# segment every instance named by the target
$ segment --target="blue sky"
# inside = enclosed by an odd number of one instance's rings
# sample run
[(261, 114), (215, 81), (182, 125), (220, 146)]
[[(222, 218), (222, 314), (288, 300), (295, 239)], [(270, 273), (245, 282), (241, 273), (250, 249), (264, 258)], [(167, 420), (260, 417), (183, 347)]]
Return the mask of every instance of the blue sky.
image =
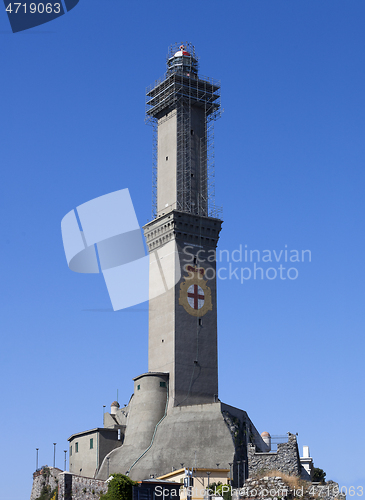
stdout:
[(273, 434), (298, 433), (299, 446), (309, 445), (316, 465), (343, 486), (365, 486), (363, 459), (364, 441), (364, 220), (365, 100), (364, 41), (365, 5), (362, 0), (267, 0), (159, 2), (110, 0), (81, 0), (71, 12), (50, 23), (22, 33), (12, 34), (5, 11), (0, 14), (1, 66), (1, 223), (2, 227), (1, 376), (1, 466), (3, 481), (0, 500), (23, 500), (29, 498), (35, 464), (35, 448), (39, 448), (39, 465), (53, 465), (53, 442), (57, 442), (56, 466), (63, 467), (63, 452), (70, 434), (102, 425), (103, 404), (109, 407), (119, 390), (119, 403), (127, 403), (133, 390), (132, 377), (147, 371), (147, 303), (118, 313), (89, 310), (111, 308), (102, 276), (73, 274), (66, 266), (59, 225), (63, 215), (82, 203), (118, 189), (129, 188), (141, 226), (151, 217), (152, 129), (144, 124), (145, 88), (164, 73), (167, 49), (172, 42), (192, 41), (199, 55), (201, 73), (221, 80), (223, 116), (215, 126), (216, 200), (224, 209), (220, 248), (232, 251), (240, 245), (259, 250), (310, 249), (313, 260), (297, 264), (297, 280), (220, 280), (218, 286), (219, 348), (219, 396), (222, 401), (246, 410), (260, 432), (266, 430)]

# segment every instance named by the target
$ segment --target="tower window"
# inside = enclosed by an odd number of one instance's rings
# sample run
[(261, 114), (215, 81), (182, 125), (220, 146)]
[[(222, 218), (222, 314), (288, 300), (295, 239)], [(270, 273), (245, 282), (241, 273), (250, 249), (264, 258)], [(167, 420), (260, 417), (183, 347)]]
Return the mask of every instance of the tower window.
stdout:
[(199, 318), (199, 324), (201, 327), (202, 323), (202, 318)]
[(140, 385), (138, 385), (137, 388), (137, 390), (140, 390)]
[(75, 445), (75, 453), (79, 452), (78, 451), (78, 442), (76, 442)]
[(191, 136), (195, 135), (194, 134), (194, 130), (191, 129)]
[(90, 438), (90, 449), (93, 449), (93, 438)]
[(168, 156), (166, 156), (166, 161), (168, 161)]
[(70, 446), (70, 453), (69, 453), (71, 457), (72, 453), (72, 446)]
[(166, 382), (160, 382), (160, 387), (166, 387)]

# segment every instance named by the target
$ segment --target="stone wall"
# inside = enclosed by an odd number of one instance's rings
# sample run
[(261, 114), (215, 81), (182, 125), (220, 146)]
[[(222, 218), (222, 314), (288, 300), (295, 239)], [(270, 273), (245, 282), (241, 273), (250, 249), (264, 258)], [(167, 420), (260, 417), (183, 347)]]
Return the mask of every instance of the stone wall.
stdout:
[(61, 469), (45, 466), (41, 469), (36, 471), (33, 475), (33, 482), (30, 500), (36, 500), (41, 494), (43, 488), (47, 486), (51, 492), (57, 487), (58, 483), (58, 475), (63, 471), (59, 470)]
[(301, 472), (301, 466), (299, 454), (296, 437), (295, 435), (289, 433), (288, 443), (278, 443), (277, 452), (265, 453), (257, 452), (255, 445), (248, 445), (247, 455), (248, 453), (248, 469), (249, 477), (257, 473), (265, 471), (277, 470), (286, 474), (300, 476)]
[(108, 488), (108, 484), (101, 480), (94, 479), (72, 474), (66, 472), (59, 476), (59, 481), (58, 500), (98, 500), (101, 494), (107, 493)]
[(243, 487), (239, 490), (234, 490), (232, 496), (232, 500), (260, 500), (270, 498), (279, 498), (307, 500), (346, 500), (346, 496), (339, 492), (339, 485), (332, 481), (320, 485), (298, 479), (300, 478), (290, 477), (283, 475), (283, 477), (279, 476), (273, 477), (266, 476), (259, 479), (251, 478), (247, 479)]

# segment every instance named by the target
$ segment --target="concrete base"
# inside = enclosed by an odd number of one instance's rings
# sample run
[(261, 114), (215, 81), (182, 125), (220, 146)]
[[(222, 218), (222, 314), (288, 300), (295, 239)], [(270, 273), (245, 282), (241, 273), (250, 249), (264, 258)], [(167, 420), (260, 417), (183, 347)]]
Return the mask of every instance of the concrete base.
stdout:
[[(141, 426), (141, 436), (145, 436), (145, 425), (142, 417), (139, 423), (140, 415), (131, 408), (128, 418), (133, 416), (133, 436), (128, 436), (128, 422), (125, 443), (119, 448), (114, 450), (106, 456), (97, 475), (98, 479), (106, 479), (109, 466), (109, 473), (128, 473), (132, 480), (140, 480), (148, 478), (152, 475), (156, 477), (183, 467), (195, 467), (216, 468), (218, 462), (220, 468), (230, 468), (229, 464), (234, 463), (238, 460), (247, 460), (247, 441), (254, 439), (257, 444), (261, 443), (262, 439), (245, 412), (222, 403), (218, 403), (177, 407), (169, 407), (165, 414), (155, 428), (147, 448), (145, 439), (139, 439), (138, 427)], [(233, 471), (233, 477), (238, 476), (234, 466)]]

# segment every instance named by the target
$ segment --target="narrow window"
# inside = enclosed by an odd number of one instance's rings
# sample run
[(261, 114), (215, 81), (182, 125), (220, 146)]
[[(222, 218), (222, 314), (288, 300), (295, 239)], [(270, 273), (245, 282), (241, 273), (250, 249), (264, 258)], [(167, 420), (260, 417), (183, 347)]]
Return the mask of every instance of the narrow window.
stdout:
[(93, 438), (90, 438), (90, 449), (93, 449)]
[(160, 385), (160, 387), (166, 387), (166, 382), (162, 382), (161, 380)]
[(75, 453), (79, 452), (78, 451), (78, 442), (76, 442), (75, 445)]
[(166, 161), (168, 161), (168, 156), (166, 156)]
[(140, 385), (138, 385), (137, 388), (137, 390), (140, 390)]
[(69, 453), (71, 457), (72, 454), (72, 446), (70, 446), (70, 452)]
[(191, 134), (193, 137), (194, 133), (194, 130), (191, 129)]
[(202, 318), (199, 318), (199, 324), (201, 327), (202, 323)]

